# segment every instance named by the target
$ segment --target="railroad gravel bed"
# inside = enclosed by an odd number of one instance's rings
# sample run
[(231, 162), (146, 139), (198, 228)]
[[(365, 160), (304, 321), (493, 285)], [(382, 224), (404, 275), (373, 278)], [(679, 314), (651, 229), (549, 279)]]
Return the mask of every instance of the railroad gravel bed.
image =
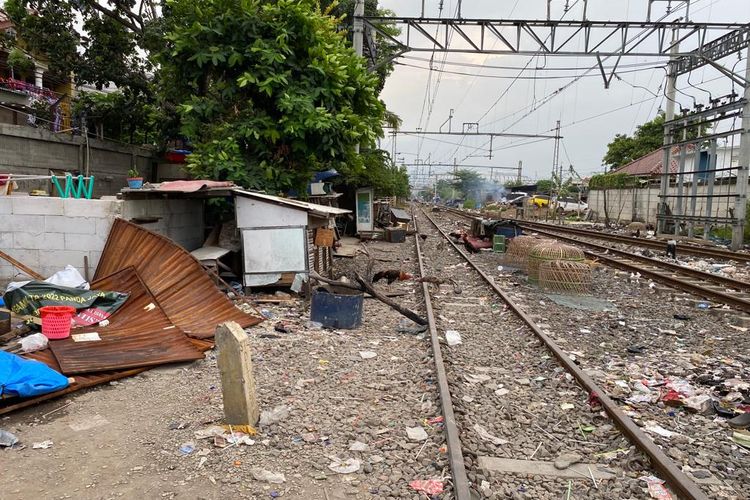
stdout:
[[(445, 285), (432, 294), (440, 334), (444, 337), (449, 329), (459, 331), (462, 343), (444, 348), (451, 391), (456, 412), (468, 475), (476, 491), (484, 497), (499, 498), (562, 498), (570, 489), (572, 498), (642, 498), (647, 487), (638, 477), (653, 474), (647, 458), (630, 444), (598, 407), (588, 404), (588, 395), (564, 369), (528, 328), (454, 251), (424, 216), (418, 216), (420, 233), (427, 235), (423, 248), (427, 273), (455, 280), (463, 292), (455, 295), (451, 286)], [(597, 481), (597, 486), (588, 476), (570, 480), (532, 474), (520, 475), (492, 473), (478, 465), (478, 456), (524, 460), (554, 461), (573, 453), (583, 463), (597, 464), (594, 468), (612, 472), (614, 479)]]
[[(592, 296), (569, 300), (567, 305), (558, 305), (559, 298), (544, 292), (527, 282), (525, 274), (506, 265), (502, 255), (483, 252), (471, 258), (516, 300), (596, 380), (674, 461), (697, 480), (706, 494), (712, 498), (746, 498), (750, 483), (750, 452), (732, 440), (732, 431), (726, 420), (704, 406), (704, 414), (695, 412), (681, 405), (669, 406), (663, 398), (671, 382), (686, 382), (688, 388), (698, 394), (708, 394), (718, 401), (747, 401), (750, 384), (750, 341), (738, 313), (722, 307), (704, 309), (697, 307), (705, 303), (701, 299), (624, 272), (601, 266), (594, 267)], [(437, 216), (444, 228), (465, 227), (465, 219), (442, 212)], [(587, 311), (592, 304), (599, 306)]]

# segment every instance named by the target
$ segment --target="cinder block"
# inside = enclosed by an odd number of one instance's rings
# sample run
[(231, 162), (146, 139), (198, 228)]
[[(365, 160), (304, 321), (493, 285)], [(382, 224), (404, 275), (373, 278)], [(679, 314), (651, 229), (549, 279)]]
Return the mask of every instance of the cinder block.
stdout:
[(96, 234), (92, 235), (87, 235), (65, 234), (65, 249), (75, 251), (102, 251), (106, 241), (106, 235), (100, 235)]
[(119, 214), (122, 206), (121, 202), (105, 200), (68, 199), (64, 200), (64, 215), (75, 217), (99, 217), (114, 216)]
[(19, 231), (13, 233), (13, 248), (18, 249), (23, 249), (47, 251), (65, 250), (65, 241), (63, 233), (49, 233), (45, 232), (37, 233), (32, 233)]
[(7, 227), (2, 228), (13, 232), (18, 231), (38, 233), (42, 233), (44, 229), (44, 216), (38, 215), (15, 215), (15, 214), (3, 219), (4, 225), (7, 223)]
[(0, 196), (0, 215), (8, 215), (12, 213), (12, 202), (10, 197), (4, 196)]
[(12, 203), (12, 210), (13, 214), (22, 215), (63, 215), (63, 200), (59, 198), (23, 196), (17, 197), (11, 197)]
[(104, 218), (95, 218), (95, 234), (102, 237), (106, 240), (108, 236), (114, 221), (114, 217), (108, 217)]
[(37, 268), (40, 266), (39, 257), (39, 250), (19, 249), (7, 249), (6, 253), (19, 262), (32, 269), (38, 272)]
[(96, 225), (97, 219), (84, 217), (70, 217), (69, 216), (45, 216), (44, 223), (44, 232), (53, 233), (89, 234), (95, 234), (97, 229)]
[(5, 250), (9, 249), (13, 247), (13, 233), (7, 232), (0, 232), (0, 250)]
[(148, 205), (148, 200), (125, 200), (123, 203), (122, 212), (122, 216), (128, 220), (135, 217), (143, 217), (148, 215), (149, 206)]
[(48, 253), (40, 252), (40, 266), (52, 270), (51, 274), (62, 269), (67, 265), (71, 265), (75, 267), (83, 274), (83, 265), (84, 261), (83, 257), (89, 254), (85, 251), (61, 250)]

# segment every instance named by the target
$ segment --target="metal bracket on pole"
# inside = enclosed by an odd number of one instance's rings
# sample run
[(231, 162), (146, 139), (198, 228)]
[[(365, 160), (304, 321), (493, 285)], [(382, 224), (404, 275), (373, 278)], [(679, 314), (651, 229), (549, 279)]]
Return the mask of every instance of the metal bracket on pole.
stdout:
[(605, 89), (609, 89), (610, 84), (616, 73), (616, 70), (622, 57), (622, 55), (618, 56), (613, 67), (610, 75), (608, 77), (604, 69), (603, 62), (599, 54), (597, 52), (596, 57), (599, 68), (604, 81), (604, 85)]
[(741, 75), (737, 74), (712, 60), (705, 58), (706, 62), (713, 67), (723, 74), (731, 79), (741, 87), (744, 88), (750, 87), (750, 81)]

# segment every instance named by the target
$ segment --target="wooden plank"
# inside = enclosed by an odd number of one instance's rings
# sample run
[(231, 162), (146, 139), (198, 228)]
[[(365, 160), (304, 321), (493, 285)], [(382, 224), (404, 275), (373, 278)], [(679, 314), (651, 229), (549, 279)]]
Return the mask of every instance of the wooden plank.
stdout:
[(43, 276), (16, 260), (4, 252), (0, 251), (0, 257), (8, 262), (15, 267), (19, 269), (25, 273), (30, 277), (36, 280), (44, 280)]
[(217, 361), (221, 376), (221, 380), (225, 418), (226, 423), (232, 425), (256, 425), (259, 418), (259, 410), (256, 395), (256, 388), (252, 368), (250, 340), (245, 331), (235, 322), (228, 322), (217, 326), (215, 337), (218, 350)]
[(590, 464), (580, 463), (572, 465), (565, 469), (557, 469), (553, 462), (509, 459), (493, 457), (480, 456), (478, 459), (479, 468), (493, 472), (528, 475), (538, 475), (570, 479), (590, 480), (592, 473), (595, 479), (615, 479), (617, 474), (600, 469), (600, 464)]

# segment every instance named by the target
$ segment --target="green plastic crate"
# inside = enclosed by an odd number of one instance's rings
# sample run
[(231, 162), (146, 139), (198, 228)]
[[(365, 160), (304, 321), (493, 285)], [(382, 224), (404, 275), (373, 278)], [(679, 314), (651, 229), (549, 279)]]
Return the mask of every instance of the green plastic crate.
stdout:
[(493, 235), (493, 252), (500, 253), (505, 253), (506, 249), (506, 237), (503, 235)]

